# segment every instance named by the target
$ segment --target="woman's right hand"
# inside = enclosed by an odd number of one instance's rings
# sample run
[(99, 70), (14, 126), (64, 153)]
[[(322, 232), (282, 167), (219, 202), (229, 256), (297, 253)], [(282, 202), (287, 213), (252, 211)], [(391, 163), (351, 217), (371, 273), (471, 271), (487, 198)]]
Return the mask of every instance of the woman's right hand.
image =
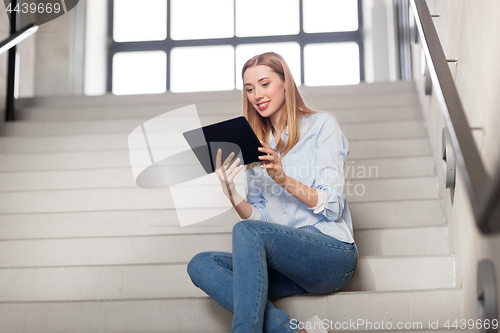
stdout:
[(226, 196), (233, 202), (234, 197), (235, 193), (235, 188), (234, 179), (237, 174), (243, 169), (244, 165), (238, 165), (241, 161), (240, 158), (236, 159), (231, 165), (230, 164), (235, 155), (233, 151), (221, 165), (222, 155), (222, 150), (218, 149), (216, 157), (216, 169), (215, 171), (221, 182), (222, 188)]

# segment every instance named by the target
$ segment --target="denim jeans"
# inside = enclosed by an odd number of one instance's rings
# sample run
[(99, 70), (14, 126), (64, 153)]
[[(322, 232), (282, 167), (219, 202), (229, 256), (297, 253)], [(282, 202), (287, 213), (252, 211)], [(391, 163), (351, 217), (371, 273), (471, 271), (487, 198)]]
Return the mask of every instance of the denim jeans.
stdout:
[(233, 314), (232, 332), (300, 332), (296, 325), (292, 325), (287, 314), (273, 305), (269, 299), (303, 293), (324, 294), (340, 290), (353, 276), (357, 265), (357, 249), (355, 244), (346, 243), (322, 233), (314, 227), (297, 228), (261, 221), (245, 220), (237, 223), (233, 228), (232, 252), (203, 252), (194, 256), (187, 266), (188, 274), (195, 285), (200, 288), (221, 305)]

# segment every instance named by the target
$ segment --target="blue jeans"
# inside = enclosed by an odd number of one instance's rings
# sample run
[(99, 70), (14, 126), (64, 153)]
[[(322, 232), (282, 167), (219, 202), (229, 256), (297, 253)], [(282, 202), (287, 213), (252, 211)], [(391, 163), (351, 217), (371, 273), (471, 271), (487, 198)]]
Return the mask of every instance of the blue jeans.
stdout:
[(355, 244), (346, 243), (321, 233), (318, 229), (309, 226), (302, 229), (266, 222), (251, 220), (239, 221), (233, 228), (232, 254), (227, 252), (203, 252), (195, 255), (189, 263), (187, 269), (193, 283), (233, 314), (232, 332), (299, 332), (301, 329), (293, 329), (288, 315), (275, 307), (268, 299), (304, 293), (323, 294), (340, 290), (353, 276), (357, 265), (357, 249)]

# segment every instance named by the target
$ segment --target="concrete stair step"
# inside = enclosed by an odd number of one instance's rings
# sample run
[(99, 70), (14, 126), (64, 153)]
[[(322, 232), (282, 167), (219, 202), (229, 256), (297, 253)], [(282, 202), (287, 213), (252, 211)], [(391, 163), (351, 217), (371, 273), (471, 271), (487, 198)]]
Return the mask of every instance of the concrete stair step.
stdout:
[[(59, 107), (64, 106), (68, 107), (81, 106), (114, 105), (169, 103), (195, 103), (211, 101), (213, 102), (228, 101), (241, 101), (242, 95), (242, 90), (233, 90), (229, 91), (206, 92), (184, 93), (173, 93), (169, 92), (162, 94), (139, 95), (117, 96), (110, 94), (99, 96), (59, 96), (26, 98), (20, 99), (18, 103), (20, 107), (40, 106), (51, 107)], [(299, 87), (301, 93), (306, 99), (321, 96), (325, 96), (337, 97), (357, 95), (384, 94), (391, 96), (398, 94), (411, 93), (415, 94), (414, 82), (378, 82), (373, 84), (363, 83), (357, 85), (341, 86), (310, 87), (304, 86)]]
[[(117, 102), (130, 103), (139, 103), (173, 101), (219, 101), (222, 99), (231, 99), (240, 100), (242, 96), (242, 90), (232, 90), (228, 91), (215, 91), (187, 93), (173, 93), (169, 92), (162, 94), (134, 95), (129, 95), (117, 96), (112, 94), (108, 94), (97, 96), (59, 96), (24, 98), (19, 99), (18, 104), (23, 107), (30, 106), (54, 106), (65, 105), (69, 106), (76, 105), (97, 105), (116, 104)], [(415, 84), (410, 81), (402, 81), (398, 82), (385, 82), (369, 83), (363, 82), (357, 85), (311, 87), (303, 86), (299, 87), (302, 95), (309, 97), (331, 95), (374, 94), (386, 93), (391, 94), (413, 92), (415, 91)]]
[[(25, 331), (43, 333), (71, 332), (75, 333), (104, 332), (114, 333), (123, 332), (230, 332), (232, 315), (214, 301), (206, 297), (176, 299), (168, 298), (65, 302), (28, 302), (0, 303), (0, 321), (6, 332), (17, 332), (21, 326)], [(461, 288), (394, 292), (341, 292), (330, 295), (318, 296), (294, 296), (276, 300), (275, 305), (289, 314), (291, 319), (302, 321), (317, 312), (320, 318), (335, 322), (348, 322), (350, 318), (364, 320), (364, 324), (357, 327), (360, 331), (365, 329), (368, 322), (375, 323), (390, 322), (395, 328), (398, 322), (420, 322), (424, 325), (428, 325), (429, 321), (445, 325), (446, 320), (462, 319), (463, 297)]]
[[(60, 301), (125, 299), (138, 298), (154, 299), (160, 297), (200, 297), (205, 294), (192, 283), (186, 269), (188, 263), (168, 263), (161, 262), (150, 264), (102, 265), (77, 265), (53, 267), (11, 267), (0, 270), (0, 280), (3, 286), (0, 296), (0, 302), (39, 301)], [(455, 288), (454, 265), (454, 257), (450, 255), (428, 255), (422, 256), (388, 257), (359, 257), (356, 274), (346, 287), (344, 291), (383, 291)]]
[[(110, 210), (159, 209), (175, 208), (179, 209), (208, 208), (218, 208), (227, 206), (227, 199), (222, 195), (205, 197), (203, 202), (198, 201), (194, 204), (183, 200), (190, 197), (195, 193), (208, 193), (221, 194), (220, 184), (195, 186), (187, 185), (179, 185), (176, 194), (179, 203), (174, 206), (170, 189), (157, 189), (153, 190), (140, 188), (81, 189), (28, 191), (16, 192), (0, 192), (0, 213), (35, 213)], [(359, 179), (345, 183), (345, 194), (349, 203), (360, 202), (376, 202), (396, 200), (438, 199), (438, 185), (436, 176), (420, 177), (385, 179)]]
[[(19, 267), (34, 267), (96, 265), (148, 264), (160, 262), (187, 262), (197, 253), (210, 250), (232, 252), (232, 232), (215, 232), (197, 233), (186, 230), (184, 234), (163, 234), (146, 236), (98, 237), (63, 238), (8, 240), (3, 239), (0, 243), (0, 268)], [(450, 254), (448, 239), (448, 226), (437, 226), (435, 227), (368, 229), (355, 229), (355, 238), (360, 256), (394, 256), (417, 255), (443, 255)]]
[[(242, 106), (241, 98), (237, 100), (211, 101), (197, 102), (193, 100), (182, 102), (171, 101), (155, 102), (151, 101), (147, 102), (121, 104), (120, 102), (110, 105), (100, 105), (46, 106), (42, 107), (38, 106), (32, 106), (28, 108), (21, 108), (18, 110), (19, 120), (60, 120), (65, 119), (69, 120), (118, 118), (143, 117), (147, 115), (157, 115), (189, 105), (195, 104), (199, 114), (204, 115), (214, 114), (235, 115), (241, 114)], [(383, 94), (370, 94), (364, 95), (362, 99), (357, 96), (341, 95), (336, 97), (332, 104), (332, 96), (316, 96), (307, 102), (313, 109), (318, 110), (329, 111), (345, 109), (370, 109), (386, 107), (400, 107), (418, 105), (418, 100), (417, 95), (413, 92), (395, 95)]]
[[(0, 139), (0, 153), (52, 152), (59, 151), (112, 150), (119, 150), (128, 149), (128, 137), (130, 132), (125, 133), (99, 134), (89, 134), (65, 136), (54, 135), (50, 136), (32, 137), (25, 136), (19, 137), (5, 137)], [(381, 123), (376, 126), (369, 124), (353, 124), (344, 126), (345, 128), (344, 134), (348, 137), (350, 142), (361, 140), (378, 139), (393, 139), (424, 138), (426, 134), (422, 122), (408, 121), (406, 122), (387, 122)], [(164, 132), (160, 135), (164, 136), (165, 147), (177, 147), (186, 145), (183, 137), (179, 137), (178, 131), (172, 133)], [(174, 126), (176, 122), (171, 125)]]
[[(3, 135), (2, 140), (9, 140), (14, 139), (27, 140), (35, 138), (36, 140), (54, 138), (68, 139), (67, 136), (72, 137), (108, 134), (122, 134), (128, 136), (135, 128), (150, 119), (121, 119), (110, 121), (111, 120), (89, 121), (79, 122), (75, 121), (51, 122), (36, 122), (30, 121), (7, 123), (0, 130)], [(427, 134), (422, 120), (401, 120), (397, 121), (380, 119), (375, 126), (373, 123), (346, 123), (342, 124), (342, 129), (345, 135), (351, 140), (356, 140), (374, 138), (423, 137)], [(201, 117), (201, 124), (209, 124), (228, 119), (217, 116)], [(184, 121), (181, 119), (175, 119), (164, 128), (164, 130), (176, 130), (179, 122)]]
[[(97, 141), (94, 147), (99, 149), (95, 151), (89, 151), (87, 146), (83, 145), (81, 149), (88, 149), (85, 151), (75, 151), (75, 147), (61, 143), (60, 149), (66, 149), (66, 151), (62, 151), (55, 152), (51, 146), (46, 146), (45, 149), (50, 150), (45, 152), (30, 152), (11, 154), (0, 154), (0, 171), (52, 170), (73, 169), (102, 168), (112, 168), (130, 166), (130, 159), (128, 150), (104, 150), (107, 144), (103, 143), (99, 146)], [(350, 142), (348, 161), (354, 159), (379, 158), (404, 157), (417, 156), (430, 156), (430, 148), (428, 140), (424, 138), (411, 138), (409, 139), (372, 140), (356, 141)], [(33, 150), (27, 144), (26, 150)], [(114, 144), (127, 144), (122, 141)], [(167, 149), (164, 153), (168, 153)]]
[[(58, 115), (39, 113), (31, 113), (27, 110), (23, 113), (16, 116), (17, 122), (0, 123), (0, 133), (6, 136), (66, 135), (101, 133), (131, 132), (134, 128), (156, 116), (175, 109), (167, 109), (161, 106), (153, 110), (149, 106), (146, 111), (126, 113), (122, 110), (115, 115), (111, 114), (91, 114), (85, 113), (85, 119), (71, 120), (71, 114), (62, 113)], [(418, 105), (405, 106), (379, 107), (352, 109), (336, 109), (332, 111), (340, 120), (342, 126), (349, 123), (369, 123), (391, 121), (423, 120)], [(241, 111), (236, 111), (232, 114), (203, 114), (198, 109), (201, 124), (210, 124), (241, 115)], [(19, 119), (22, 115), (24, 119)]]
[[(0, 192), (13, 191), (59, 189), (109, 188), (116, 187), (137, 187), (130, 166), (121, 168), (74, 170), (67, 170), (6, 172), (0, 173)], [(363, 178), (393, 178), (431, 176), (435, 175), (434, 164), (431, 156), (419, 156), (415, 157), (375, 159), (348, 160), (344, 172), (346, 180), (353, 180)]]
[[(114, 210), (108, 209), (73, 212), (60, 212), (9, 214), (0, 214), (0, 234), (2, 240), (70, 238), (87, 237), (123, 237), (145, 235), (173, 235), (189, 233), (206, 233), (231, 232), (232, 228), (240, 219), (233, 209), (218, 216), (196, 224), (184, 227), (180, 226), (175, 211), (171, 209), (143, 210)], [(429, 226), (443, 226), (442, 210), (437, 199), (423, 200), (372, 202), (361, 203), (357, 202), (349, 203), (354, 229), (366, 229), (395, 228)]]

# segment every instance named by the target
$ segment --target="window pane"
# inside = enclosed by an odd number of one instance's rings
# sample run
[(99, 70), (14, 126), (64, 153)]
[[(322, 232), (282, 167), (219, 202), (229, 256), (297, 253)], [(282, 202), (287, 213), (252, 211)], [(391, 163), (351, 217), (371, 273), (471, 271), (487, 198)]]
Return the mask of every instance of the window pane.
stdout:
[(115, 41), (120, 42), (138, 41), (159, 40), (165, 40), (167, 33), (167, 11), (166, 0), (149, 0), (146, 2), (139, 2), (135, 0), (114, 0), (113, 25), (113, 37)]
[(304, 67), (305, 85), (310, 86), (338, 85), (351, 84), (358, 84), (360, 80), (359, 55), (359, 46), (355, 43), (352, 42), (348, 43), (309, 44), (304, 47)]
[(234, 49), (232, 45), (225, 46), (182, 47), (174, 48), (171, 53), (171, 74), (170, 78), (171, 86), (171, 91), (176, 92), (210, 91), (225, 90), (230, 90), (234, 89)]
[(300, 85), (301, 79), (300, 47), (298, 43), (292, 42), (290, 43), (276, 43), (254, 44), (248, 44), (238, 45), (236, 48), (236, 85), (238, 90), (243, 88), (241, 73), (242, 68), (246, 61), (258, 54), (271, 51), (280, 54), (285, 60), (290, 68), (293, 77), (298, 87)]
[(257, 36), (282, 35), (289, 35), (300, 33), (299, 7), (299, 0), (236, 0), (236, 36), (240, 37)]
[(234, 37), (234, 7), (233, 0), (171, 0), (171, 38), (175, 40), (190, 39), (223, 38)]
[(333, 32), (344, 31), (354, 31), (358, 30), (358, 11), (357, 0), (303, 0), (303, 26), (304, 32), (309, 33)]
[(163, 93), (166, 91), (166, 53), (163, 51), (150, 51), (146, 52), (123, 52), (115, 54), (113, 58), (113, 93), (117, 95), (132, 94), (140, 94)]

